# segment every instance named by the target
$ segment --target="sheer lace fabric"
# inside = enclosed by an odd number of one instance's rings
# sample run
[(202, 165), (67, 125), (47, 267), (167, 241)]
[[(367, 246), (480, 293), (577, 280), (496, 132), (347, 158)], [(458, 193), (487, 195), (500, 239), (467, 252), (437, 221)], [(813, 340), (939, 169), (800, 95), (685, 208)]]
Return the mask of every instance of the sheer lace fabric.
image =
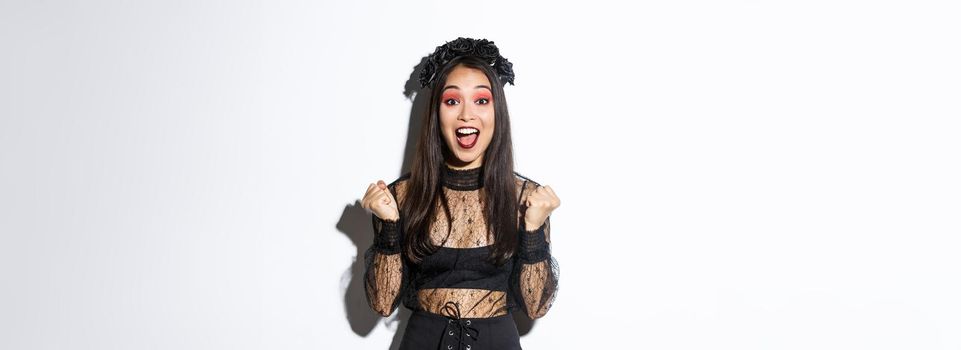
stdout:
[[(519, 216), (522, 227), (518, 227), (519, 242), (515, 256), (503, 266), (495, 266), (483, 260), (494, 241), (487, 234), (487, 223), (483, 213), (481, 168), (458, 170), (448, 168), (444, 179), (443, 195), (447, 198), (451, 216), (450, 226), (439, 201), (430, 236), (433, 243), (441, 247), (435, 254), (416, 264), (407, 260), (401, 252), (403, 229), (399, 222), (389, 222), (372, 215), (375, 241), (365, 254), (366, 264), (365, 284), (368, 301), (373, 309), (382, 315), (389, 315), (401, 303), (411, 309), (446, 315), (446, 306), (452, 302), (458, 306), (461, 317), (480, 318), (499, 316), (514, 310), (521, 310), (533, 318), (541, 317), (548, 311), (555, 298), (558, 282), (557, 261), (550, 255), (550, 218), (540, 228), (523, 228), (526, 197), (539, 184), (515, 173), (515, 180), (518, 190)], [(409, 173), (387, 186), (399, 202), (403, 202)]]

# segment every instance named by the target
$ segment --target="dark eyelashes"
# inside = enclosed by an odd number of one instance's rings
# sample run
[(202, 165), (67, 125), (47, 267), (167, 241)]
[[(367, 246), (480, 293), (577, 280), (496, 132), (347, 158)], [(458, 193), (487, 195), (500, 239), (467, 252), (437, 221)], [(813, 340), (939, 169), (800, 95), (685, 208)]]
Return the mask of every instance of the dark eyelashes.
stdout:
[[(443, 103), (447, 105), (451, 105), (452, 104), (448, 102), (455, 101), (457, 100), (455, 99), (448, 99), (443, 101)], [(477, 100), (479, 101), (481, 100), (485, 101), (484, 104), (488, 104), (490, 103), (490, 99), (486, 98), (481, 98)]]

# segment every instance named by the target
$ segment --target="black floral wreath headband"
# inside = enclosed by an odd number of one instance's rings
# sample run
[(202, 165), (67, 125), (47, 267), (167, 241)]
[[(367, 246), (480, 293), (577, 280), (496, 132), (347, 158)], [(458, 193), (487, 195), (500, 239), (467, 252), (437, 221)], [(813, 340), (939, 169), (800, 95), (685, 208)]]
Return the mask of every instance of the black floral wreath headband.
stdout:
[(430, 84), (435, 78), (438, 71), (453, 59), (462, 56), (475, 56), (483, 60), (493, 66), (494, 70), (502, 82), (514, 85), (514, 74), (511, 63), (505, 58), (500, 56), (498, 48), (494, 44), (494, 42), (484, 39), (476, 39), (461, 37), (437, 47), (433, 54), (429, 55), (421, 71), (419, 79), (422, 88)]

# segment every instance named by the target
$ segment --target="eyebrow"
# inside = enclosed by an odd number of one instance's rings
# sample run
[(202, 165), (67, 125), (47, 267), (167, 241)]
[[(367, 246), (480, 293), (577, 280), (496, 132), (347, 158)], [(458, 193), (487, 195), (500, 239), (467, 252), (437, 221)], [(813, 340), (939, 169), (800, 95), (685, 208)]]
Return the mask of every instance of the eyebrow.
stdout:
[[(445, 91), (448, 89), (458, 89), (459, 91), (459, 87), (455, 85), (448, 85), (441, 91)], [(478, 85), (474, 87), (477, 88), (485, 88), (489, 90), (491, 90), (491, 88), (489, 86), (485, 85), (481, 84), (483, 85)]]

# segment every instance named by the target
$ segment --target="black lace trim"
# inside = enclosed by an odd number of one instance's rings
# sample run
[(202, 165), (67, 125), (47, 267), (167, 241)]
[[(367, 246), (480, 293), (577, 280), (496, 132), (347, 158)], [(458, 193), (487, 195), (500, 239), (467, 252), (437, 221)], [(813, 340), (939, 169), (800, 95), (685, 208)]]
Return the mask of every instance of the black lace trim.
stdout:
[(546, 240), (545, 229), (547, 224), (546, 222), (534, 231), (528, 231), (523, 228), (519, 231), (520, 239), (520, 248), (518, 254), (522, 262), (529, 264), (539, 262), (548, 259), (550, 256), (549, 244)]
[(375, 250), (381, 253), (388, 254), (395, 254), (400, 252), (401, 244), (401, 239), (399, 221), (388, 221), (379, 219), (376, 215), (373, 215), (373, 219), (375, 223), (375, 233), (373, 245)]
[(483, 166), (470, 169), (453, 169), (445, 165), (444, 178), (444, 185), (450, 189), (459, 190), (476, 190), (483, 187)]

